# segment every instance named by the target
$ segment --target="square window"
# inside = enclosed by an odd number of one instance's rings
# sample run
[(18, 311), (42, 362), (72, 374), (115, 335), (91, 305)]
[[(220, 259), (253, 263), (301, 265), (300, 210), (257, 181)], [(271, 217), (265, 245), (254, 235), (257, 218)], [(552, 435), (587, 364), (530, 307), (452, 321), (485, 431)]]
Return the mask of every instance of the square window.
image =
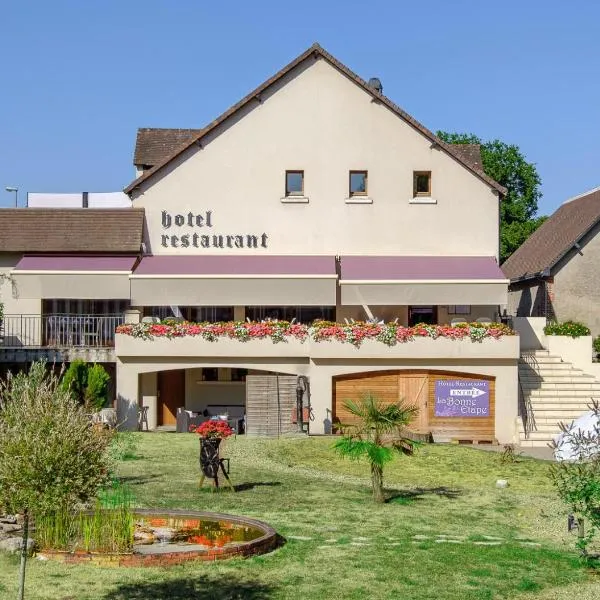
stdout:
[(426, 196), (431, 196), (431, 171), (415, 171), (413, 179), (413, 197)]
[(288, 170), (286, 173), (286, 181), (285, 196), (302, 196), (304, 192), (304, 171), (295, 171)]
[(349, 193), (350, 197), (358, 195), (367, 195), (367, 171), (350, 171), (349, 176)]

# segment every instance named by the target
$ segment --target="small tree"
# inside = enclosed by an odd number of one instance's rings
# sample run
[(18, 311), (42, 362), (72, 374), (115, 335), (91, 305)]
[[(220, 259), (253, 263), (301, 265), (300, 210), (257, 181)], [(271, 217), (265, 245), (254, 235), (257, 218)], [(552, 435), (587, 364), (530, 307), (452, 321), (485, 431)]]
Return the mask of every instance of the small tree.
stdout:
[(87, 378), (87, 385), (85, 390), (84, 399), (85, 404), (89, 406), (93, 406), (96, 410), (100, 410), (107, 403), (108, 397), (108, 384), (110, 380), (110, 376), (101, 364), (94, 364), (88, 369)]
[[(550, 444), (556, 453), (566, 455), (562, 461), (552, 465), (550, 469), (550, 476), (558, 491), (559, 496), (577, 519), (579, 534), (578, 545), (583, 555), (587, 556), (587, 548), (600, 527), (600, 406), (595, 399), (590, 407), (593, 417), (593, 424), (585, 430), (573, 425), (559, 424), (563, 433), (561, 441)], [(589, 526), (586, 533), (584, 529), (585, 521)]]
[(108, 446), (110, 442), (110, 433), (90, 427), (84, 408), (46, 367), (44, 362), (33, 363), (28, 373), (20, 373), (0, 385), (0, 506), (8, 512), (23, 515), (23, 534), (18, 599), (24, 599), (24, 589), (28, 530), (31, 516), (46, 515), (59, 510), (70, 510), (94, 497), (101, 486), (107, 481), (109, 469)]
[(62, 388), (71, 392), (78, 402), (96, 410), (100, 410), (104, 406), (108, 399), (108, 384), (110, 377), (103, 366), (95, 363), (91, 365), (82, 360), (75, 360), (70, 365), (62, 377), (61, 384)]
[(407, 455), (412, 455), (417, 443), (403, 435), (404, 428), (414, 419), (418, 412), (418, 408), (400, 403), (385, 404), (373, 394), (368, 392), (358, 401), (347, 400), (344, 405), (345, 409), (356, 418), (356, 423), (341, 426), (344, 433), (343, 437), (334, 443), (334, 448), (341, 456), (353, 459), (366, 458), (370, 464), (373, 497), (376, 502), (385, 502), (383, 487), (383, 471), (385, 464), (392, 460), (395, 452)]

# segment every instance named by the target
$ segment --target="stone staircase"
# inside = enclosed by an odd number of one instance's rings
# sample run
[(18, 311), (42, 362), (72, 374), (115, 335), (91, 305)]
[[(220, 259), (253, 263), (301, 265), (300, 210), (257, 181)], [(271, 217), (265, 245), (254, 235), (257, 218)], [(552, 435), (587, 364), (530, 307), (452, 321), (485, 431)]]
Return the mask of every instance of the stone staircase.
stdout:
[(565, 362), (558, 356), (551, 355), (545, 350), (536, 350), (529, 352), (523, 352), (519, 362), (519, 388), (520, 420), (519, 442), (522, 447), (545, 447), (560, 433), (559, 422), (569, 423), (586, 411), (593, 398), (600, 399), (600, 382), (593, 376), (573, 367), (571, 363)]

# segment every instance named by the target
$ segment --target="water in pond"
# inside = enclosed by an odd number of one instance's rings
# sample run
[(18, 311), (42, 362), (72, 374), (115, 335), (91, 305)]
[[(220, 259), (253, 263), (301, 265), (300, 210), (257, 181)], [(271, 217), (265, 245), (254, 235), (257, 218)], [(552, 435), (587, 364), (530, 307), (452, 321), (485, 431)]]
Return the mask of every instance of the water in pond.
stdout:
[(136, 515), (136, 523), (134, 537), (136, 545), (143, 545), (168, 544), (180, 546), (193, 545), (200, 545), (206, 547), (222, 547), (251, 541), (261, 537), (265, 532), (261, 529), (247, 525), (226, 520), (213, 520), (201, 518), (152, 515), (153, 516)]

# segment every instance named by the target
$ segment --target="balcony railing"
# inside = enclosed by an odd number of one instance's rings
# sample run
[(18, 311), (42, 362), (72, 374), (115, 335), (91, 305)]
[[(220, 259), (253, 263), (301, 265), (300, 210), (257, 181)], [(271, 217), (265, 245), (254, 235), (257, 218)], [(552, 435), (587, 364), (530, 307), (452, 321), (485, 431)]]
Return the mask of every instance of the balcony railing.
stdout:
[(0, 328), (0, 347), (24, 347), (33, 348), (48, 347), (57, 348), (80, 347), (114, 347), (116, 327), (124, 322), (124, 315), (84, 315), (53, 314), (49, 315), (4, 315)]

